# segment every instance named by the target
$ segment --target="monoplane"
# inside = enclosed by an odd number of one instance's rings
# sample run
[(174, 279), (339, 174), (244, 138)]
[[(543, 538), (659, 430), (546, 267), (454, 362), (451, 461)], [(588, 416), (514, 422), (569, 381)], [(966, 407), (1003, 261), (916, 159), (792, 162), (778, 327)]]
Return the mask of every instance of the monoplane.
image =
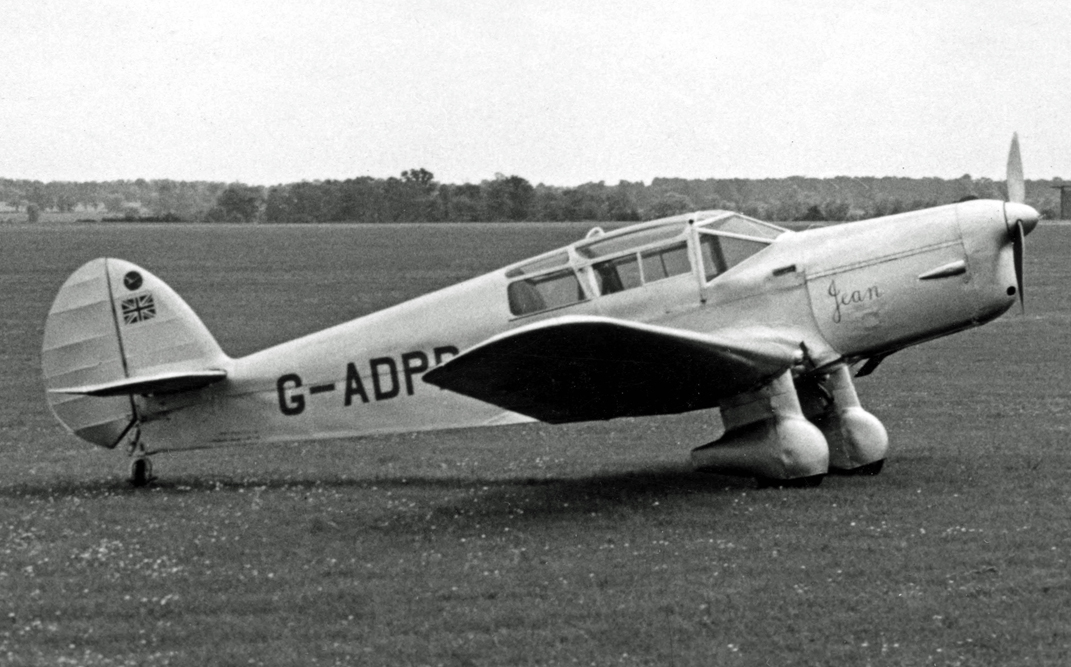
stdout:
[(876, 474), (887, 456), (889, 436), (881, 422), (861, 406), (852, 378), (872, 373), (887, 356), (912, 345), (990, 322), (1023, 298), (1023, 241), (1038, 223), (1038, 212), (1024, 203), (1025, 187), (1016, 137), (1008, 159), (1008, 201), (976, 200), (797, 232), (730, 211), (702, 211), (645, 222), (609, 232), (596, 228), (575, 243), (343, 324), (238, 359), (227, 356), (184, 300), (151, 272), (121, 259), (97, 258), (77, 269), (60, 289), (46, 321), (42, 357), (47, 399), (57, 419), (79, 438), (108, 449), (126, 443), (135, 485), (152, 480), (152, 452), (538, 421), (560, 423), (647, 416), (719, 408), (724, 433), (691, 453), (696, 469), (756, 477), (763, 484), (813, 486), (828, 473)]

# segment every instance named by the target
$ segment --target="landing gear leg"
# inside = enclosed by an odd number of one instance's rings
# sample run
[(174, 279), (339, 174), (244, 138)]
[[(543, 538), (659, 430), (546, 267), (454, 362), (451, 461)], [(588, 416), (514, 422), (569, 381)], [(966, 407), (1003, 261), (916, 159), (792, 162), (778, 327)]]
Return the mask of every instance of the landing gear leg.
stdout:
[(821, 431), (804, 417), (790, 371), (786, 371), (763, 387), (722, 402), (720, 406), (725, 432), (718, 440), (693, 450), (691, 456), (693, 464), (697, 470), (729, 475), (754, 476), (760, 487), (816, 487), (828, 471), (830, 454), (826, 440)]
[(130, 467), (130, 484), (135, 487), (144, 487), (157, 478), (153, 474), (152, 462), (140, 437), (140, 426), (135, 424), (132, 433), (132, 438), (129, 445), (129, 455), (133, 457)]
[(848, 367), (842, 363), (831, 368), (827, 375), (817, 381), (801, 382), (797, 388), (805, 405), (804, 413), (824, 434), (830, 449), (829, 470), (830, 474), (853, 475), (876, 475), (881, 471), (888, 448), (888, 438), (886, 430), (879, 420), (861, 407)]

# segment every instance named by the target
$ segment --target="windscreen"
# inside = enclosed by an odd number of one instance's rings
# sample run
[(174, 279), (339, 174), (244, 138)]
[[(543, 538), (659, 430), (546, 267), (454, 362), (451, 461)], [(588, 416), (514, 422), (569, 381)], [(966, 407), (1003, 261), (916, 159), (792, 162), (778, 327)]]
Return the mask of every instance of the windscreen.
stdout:
[(735, 214), (708, 222), (700, 223), (699, 228), (707, 230), (713, 230), (765, 239), (774, 239), (788, 231), (777, 226), (751, 219)]

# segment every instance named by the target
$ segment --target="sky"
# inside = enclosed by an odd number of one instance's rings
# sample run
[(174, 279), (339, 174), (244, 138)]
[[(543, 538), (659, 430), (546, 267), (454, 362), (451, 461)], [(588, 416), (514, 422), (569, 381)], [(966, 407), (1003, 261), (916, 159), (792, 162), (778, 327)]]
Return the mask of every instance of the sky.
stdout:
[(444, 183), (481, 182), (501, 173), (551, 185), (681, 178), (754, 178), (791, 176), (984, 176), (1001, 180), (1012, 131), (1019, 132), (1027, 178), (1071, 177), (1071, 4), (1063, 0), (736, 1), (618, 0), (555, 1), (303, 0), (132, 2), (112, 0), (0, 0), (0, 178), (73, 181), (155, 178), (272, 184), (311, 180), (398, 176), (405, 169), (426, 168)]

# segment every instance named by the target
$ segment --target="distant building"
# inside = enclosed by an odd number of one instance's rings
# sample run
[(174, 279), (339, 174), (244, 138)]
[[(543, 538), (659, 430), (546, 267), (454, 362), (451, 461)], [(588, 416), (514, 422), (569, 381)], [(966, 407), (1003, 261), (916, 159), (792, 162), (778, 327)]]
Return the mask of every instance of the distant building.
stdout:
[(1060, 190), (1060, 210), (1059, 219), (1064, 220), (1071, 220), (1071, 183), (1066, 184), (1058, 184), (1051, 187)]

